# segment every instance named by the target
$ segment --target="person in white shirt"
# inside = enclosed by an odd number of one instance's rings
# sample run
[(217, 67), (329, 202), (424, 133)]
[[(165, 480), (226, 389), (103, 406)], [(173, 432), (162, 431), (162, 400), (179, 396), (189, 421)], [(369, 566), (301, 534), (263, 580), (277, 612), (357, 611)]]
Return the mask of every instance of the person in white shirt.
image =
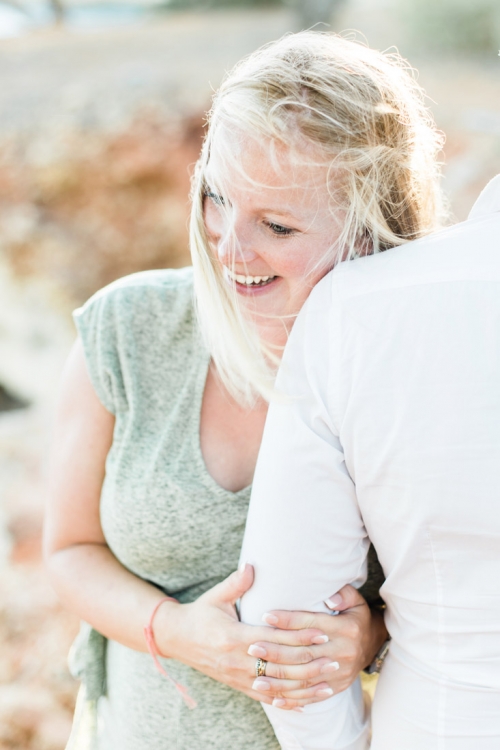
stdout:
[[(259, 622), (269, 608), (327, 611), (323, 602), (335, 585), (363, 582), (367, 537), (373, 540), (387, 579), (381, 591), (387, 605), (386, 624), (392, 639), (374, 699), (372, 750), (497, 750), (500, 746), (500, 174), (488, 185), (465, 222), (390, 251), (340, 264), (315, 287), (295, 324), (278, 375), (277, 390), (287, 395), (271, 403), (257, 466), (242, 558), (255, 566), (255, 584), (242, 600), (242, 621)], [(333, 750), (344, 746), (336, 741), (336, 697), (306, 708), (302, 714), (266, 707), (283, 750)]]

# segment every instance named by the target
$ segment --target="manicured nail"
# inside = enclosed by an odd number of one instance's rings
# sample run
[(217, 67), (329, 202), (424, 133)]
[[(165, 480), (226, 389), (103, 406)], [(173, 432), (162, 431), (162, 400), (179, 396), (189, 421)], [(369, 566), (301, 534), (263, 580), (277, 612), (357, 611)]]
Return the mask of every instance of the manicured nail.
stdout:
[(276, 707), (281, 707), (285, 705), (286, 705), (286, 700), (281, 698), (275, 698), (272, 703), (273, 706)]
[(302, 713), (304, 712), (303, 708), (299, 707), (296, 707), (292, 709), (293, 711)]
[(324, 602), (328, 608), (332, 610), (337, 610), (338, 606), (342, 604), (342, 597), (338, 594), (334, 594), (334, 595), (325, 600), (325, 602)]
[(329, 641), (329, 639), (327, 635), (317, 635), (319, 636), (314, 636), (310, 641), (314, 644), (320, 644), (325, 643)]
[(260, 679), (256, 679), (251, 688), (257, 691), (268, 691), (270, 688), (270, 684), (266, 681)]
[(247, 563), (245, 562), (241, 562), (238, 568), (238, 571), (241, 576), (245, 571)]
[(327, 672), (335, 671), (339, 670), (340, 666), (338, 662), (336, 661), (332, 661), (334, 662), (327, 663), (321, 670), (321, 672)]
[(267, 651), (265, 648), (252, 644), (248, 649), (247, 653), (252, 656), (261, 658), (265, 658), (267, 655)]
[(335, 693), (334, 692), (331, 688), (327, 687), (329, 688), (324, 688), (320, 689), (317, 691), (317, 695), (330, 696), (331, 696)]
[(274, 615), (267, 613), (265, 613), (262, 617), (263, 621), (270, 625), (276, 625), (278, 622), (278, 617)]

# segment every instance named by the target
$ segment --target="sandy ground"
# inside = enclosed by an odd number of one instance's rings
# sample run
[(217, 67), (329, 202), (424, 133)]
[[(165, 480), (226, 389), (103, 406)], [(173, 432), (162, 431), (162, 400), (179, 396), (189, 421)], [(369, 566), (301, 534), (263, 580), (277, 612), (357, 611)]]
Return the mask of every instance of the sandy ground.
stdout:
[[(59, 372), (74, 335), (68, 309), (111, 278), (151, 264), (178, 265), (188, 262), (185, 226), (187, 211), (188, 169), (197, 156), (200, 115), (225, 70), (247, 52), (293, 27), (293, 17), (286, 10), (261, 13), (223, 13), (173, 16), (149, 25), (94, 34), (69, 34), (60, 29), (0, 44), (0, 377), (0, 383), (31, 403), (29, 409), (0, 413), (0, 750), (62, 750), (68, 735), (76, 686), (66, 673), (66, 655), (78, 623), (58, 603), (45, 578), (41, 564), (40, 532), (43, 507), (44, 460)], [(420, 70), (420, 80), (428, 92), (438, 124), (447, 134), (445, 184), (456, 219), (464, 219), (479, 189), (500, 169), (500, 82), (498, 58), (478, 60), (429, 58), (411, 47), (409, 36), (383, 8), (360, 0), (338, 22), (344, 28), (362, 27), (371, 45), (384, 48), (396, 42)]]

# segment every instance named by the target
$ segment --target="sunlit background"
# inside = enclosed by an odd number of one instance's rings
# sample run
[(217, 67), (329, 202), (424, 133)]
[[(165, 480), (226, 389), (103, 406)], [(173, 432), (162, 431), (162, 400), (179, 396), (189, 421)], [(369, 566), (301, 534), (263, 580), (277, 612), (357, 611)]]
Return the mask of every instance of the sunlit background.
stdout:
[(42, 474), (53, 402), (62, 365), (74, 335), (69, 311), (114, 278), (140, 269), (188, 264), (187, 231), (189, 172), (196, 159), (202, 136), (202, 116), (224, 72), (246, 53), (288, 31), (313, 26), (351, 32), (379, 50), (395, 46), (418, 70), (438, 124), (446, 133), (444, 184), (455, 221), (464, 219), (479, 191), (500, 169), (500, 3), (496, 0), (296, 0), (284, 2), (177, 0), (137, 0), (133, 3), (65, 0), (0, 0), (0, 750), (63, 750), (69, 732), (76, 687), (66, 670), (66, 654), (78, 624), (57, 602), (45, 580), (41, 564), (40, 533), (43, 504)]

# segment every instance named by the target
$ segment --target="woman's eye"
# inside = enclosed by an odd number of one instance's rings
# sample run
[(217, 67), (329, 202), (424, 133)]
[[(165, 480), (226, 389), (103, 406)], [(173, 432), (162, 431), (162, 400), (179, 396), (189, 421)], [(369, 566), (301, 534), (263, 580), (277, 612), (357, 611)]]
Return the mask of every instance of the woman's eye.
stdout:
[(221, 206), (225, 205), (225, 203), (224, 198), (220, 195), (213, 192), (207, 189), (204, 193), (204, 197), (210, 198), (215, 204)]
[(292, 234), (294, 230), (272, 222), (268, 222), (268, 226), (272, 232), (278, 235), (284, 236)]

